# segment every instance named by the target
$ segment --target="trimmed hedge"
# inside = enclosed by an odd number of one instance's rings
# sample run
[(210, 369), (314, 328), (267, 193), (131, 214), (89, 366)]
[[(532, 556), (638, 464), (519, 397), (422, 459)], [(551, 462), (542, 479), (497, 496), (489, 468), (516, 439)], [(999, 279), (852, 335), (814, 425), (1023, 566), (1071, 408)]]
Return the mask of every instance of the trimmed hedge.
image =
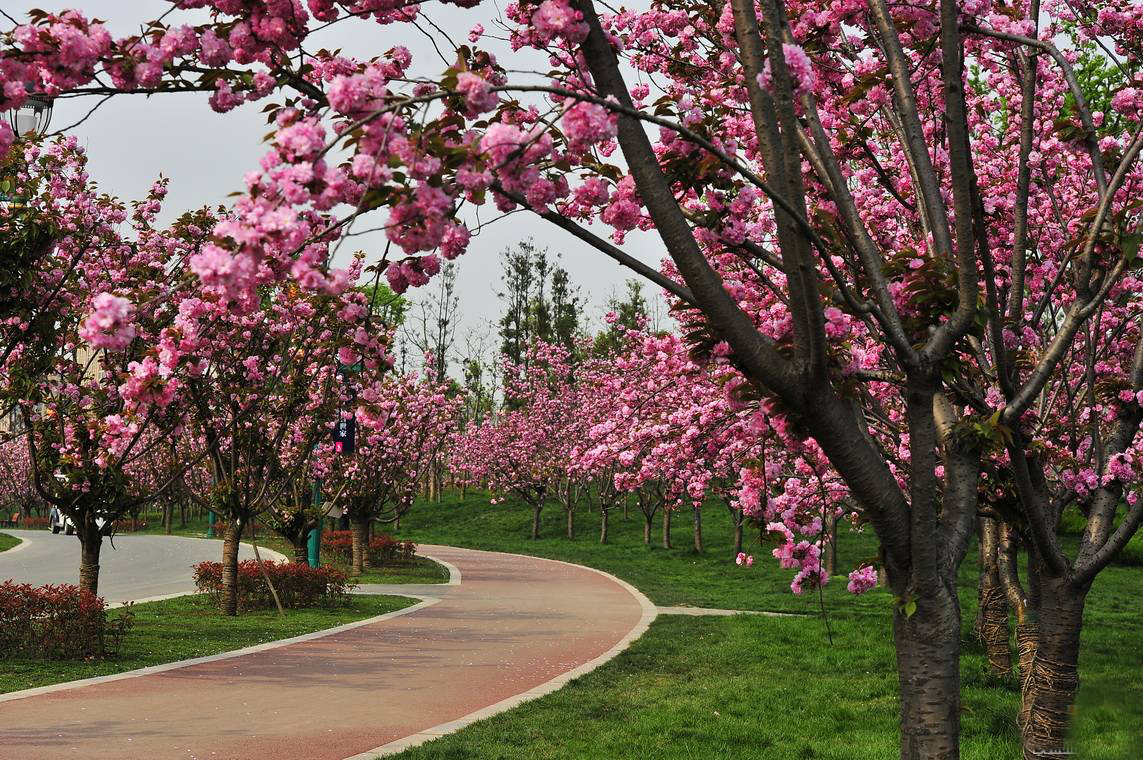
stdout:
[[(264, 562), (263, 564), (284, 607), (297, 608), (343, 603), (349, 591), (356, 587), (356, 583), (350, 582), (344, 572), (332, 567), (311, 568), (307, 563), (283, 562)], [(256, 559), (238, 563), (238, 604), (241, 609), (270, 608), (274, 606), (273, 597)], [(194, 579), (198, 592), (210, 595), (217, 603), (222, 593), (222, 563), (206, 561), (194, 565)]]
[(101, 658), (117, 655), (122, 638), (132, 626), (134, 616), (129, 607), (118, 617), (108, 620), (104, 599), (70, 584), (35, 586), (4, 581), (0, 586), (0, 655), (4, 658), (26, 658), (48, 660)]
[[(147, 531), (148, 525), (146, 520), (138, 519), (133, 522), (130, 518), (122, 518), (116, 522), (115, 532), (119, 533), (143, 531)], [(25, 516), (21, 518), (17, 527), (21, 529), (45, 529), (50, 527), (50, 519), (47, 517)]]
[[(370, 564), (374, 566), (410, 564), (415, 560), (417, 545), (410, 541), (400, 541), (387, 534), (377, 534), (370, 540), (368, 551)], [(321, 534), (321, 547), (323, 552), (328, 552), (338, 563), (349, 564), (352, 556), (352, 531), (326, 531)]]

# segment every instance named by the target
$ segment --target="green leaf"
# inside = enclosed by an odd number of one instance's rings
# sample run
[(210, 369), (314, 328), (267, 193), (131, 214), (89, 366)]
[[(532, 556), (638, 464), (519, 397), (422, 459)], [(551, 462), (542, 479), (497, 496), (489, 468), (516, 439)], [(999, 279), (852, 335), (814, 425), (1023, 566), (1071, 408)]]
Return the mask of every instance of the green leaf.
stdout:
[(911, 618), (915, 613), (917, 609), (917, 602), (913, 599), (908, 599), (903, 606), (903, 610), (906, 618)]

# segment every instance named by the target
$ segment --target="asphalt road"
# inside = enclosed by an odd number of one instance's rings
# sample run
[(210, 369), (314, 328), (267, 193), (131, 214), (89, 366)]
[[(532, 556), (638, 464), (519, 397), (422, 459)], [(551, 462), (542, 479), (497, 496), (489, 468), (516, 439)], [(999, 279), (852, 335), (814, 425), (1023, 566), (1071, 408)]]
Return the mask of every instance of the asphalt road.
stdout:
[[(99, 593), (109, 604), (193, 592), (192, 565), (204, 560), (221, 560), (222, 541), (149, 534), (122, 534), (114, 537), (114, 548), (106, 538), (101, 551)], [(7, 580), (38, 585), (78, 582), (80, 544), (76, 536), (54, 535), (49, 530), (18, 530), (5, 528), (0, 531), (22, 539), (24, 543), (0, 553), (0, 581)], [(253, 549), (244, 543), (240, 550), (240, 559), (253, 559)], [(259, 547), (263, 559), (282, 559), (281, 554)]]

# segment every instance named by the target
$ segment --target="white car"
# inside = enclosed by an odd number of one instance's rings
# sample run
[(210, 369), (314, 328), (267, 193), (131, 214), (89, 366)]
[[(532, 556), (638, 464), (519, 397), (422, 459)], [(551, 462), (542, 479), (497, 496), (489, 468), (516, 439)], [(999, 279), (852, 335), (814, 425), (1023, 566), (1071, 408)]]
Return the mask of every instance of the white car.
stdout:
[(71, 536), (74, 532), (74, 525), (70, 518), (54, 507), (50, 512), (49, 521), (49, 526), (53, 534), (58, 534), (62, 532)]
[[(57, 509), (53, 508), (50, 513), (49, 520), (49, 526), (53, 534), (58, 534), (62, 532), (66, 535), (73, 535), (75, 532), (75, 527), (72, 519)], [(96, 525), (102, 531), (107, 521), (102, 517), (96, 519)]]

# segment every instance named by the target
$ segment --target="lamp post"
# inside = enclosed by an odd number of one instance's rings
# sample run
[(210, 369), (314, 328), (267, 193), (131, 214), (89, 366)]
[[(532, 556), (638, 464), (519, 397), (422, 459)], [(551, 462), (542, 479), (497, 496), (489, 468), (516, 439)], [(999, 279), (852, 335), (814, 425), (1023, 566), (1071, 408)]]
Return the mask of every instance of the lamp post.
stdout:
[(30, 133), (38, 137), (46, 134), (50, 123), (53, 107), (52, 99), (44, 96), (36, 95), (29, 95), (21, 107), (8, 111), (8, 119), (10, 124), (17, 136), (21, 137)]
[[(51, 119), (53, 104), (52, 99), (44, 96), (34, 95), (29, 95), (21, 107), (7, 111), (7, 119), (18, 139), (28, 135), (35, 137), (42, 137), (47, 131)], [(0, 203), (20, 205), (20, 197), (9, 193), (10, 188), (6, 187), (0, 191)], [(4, 173), (7, 174), (7, 166)]]

